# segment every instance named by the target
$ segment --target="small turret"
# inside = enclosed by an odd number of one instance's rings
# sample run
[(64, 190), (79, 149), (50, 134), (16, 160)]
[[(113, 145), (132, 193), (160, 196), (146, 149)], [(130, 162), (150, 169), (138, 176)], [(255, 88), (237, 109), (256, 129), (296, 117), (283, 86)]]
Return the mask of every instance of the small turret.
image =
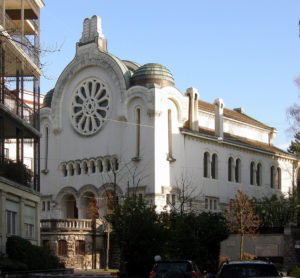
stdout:
[(96, 43), (100, 51), (107, 52), (107, 42), (102, 32), (101, 22), (101, 18), (95, 15), (91, 18), (86, 18), (83, 23), (83, 29), (82, 36), (78, 44), (77, 43), (78, 47), (80, 47), (84, 45), (92, 43)]

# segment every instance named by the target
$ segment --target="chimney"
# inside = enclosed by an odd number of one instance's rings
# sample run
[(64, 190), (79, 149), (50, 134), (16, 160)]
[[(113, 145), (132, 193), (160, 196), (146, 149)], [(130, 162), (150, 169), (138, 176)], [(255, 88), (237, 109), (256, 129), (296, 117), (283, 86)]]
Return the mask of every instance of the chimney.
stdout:
[(238, 107), (240, 108), (234, 108), (233, 110), (239, 113), (242, 113), (243, 114), (244, 112), (244, 108), (242, 107)]
[(91, 18), (86, 18), (83, 23), (83, 27), (82, 36), (78, 44), (78, 47), (92, 43), (96, 43), (99, 50), (105, 52), (107, 52), (107, 42), (102, 32), (101, 22), (101, 18), (95, 15)]
[(217, 136), (221, 141), (223, 138), (223, 117), (224, 103), (222, 99), (221, 98), (217, 98), (214, 102), (215, 108), (215, 136)]
[(194, 131), (199, 131), (198, 114), (198, 104), (199, 94), (196, 88), (188, 88), (185, 94), (185, 95), (189, 97), (189, 113), (188, 118), (189, 128)]
[(272, 146), (273, 144), (273, 142), (276, 136), (277, 131), (276, 128), (272, 127), (270, 132), (269, 133), (269, 145)]

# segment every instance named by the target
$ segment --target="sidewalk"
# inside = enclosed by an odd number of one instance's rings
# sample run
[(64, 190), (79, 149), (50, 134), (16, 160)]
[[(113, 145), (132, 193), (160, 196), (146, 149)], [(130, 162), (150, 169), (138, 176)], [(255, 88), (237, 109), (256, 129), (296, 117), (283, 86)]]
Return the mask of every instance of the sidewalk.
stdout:
[(92, 277), (117, 277), (117, 274), (118, 270), (113, 270), (105, 271), (102, 269), (90, 269), (86, 270), (78, 269), (74, 269), (74, 274), (75, 274), (77, 278), (77, 276), (81, 277), (85, 276)]

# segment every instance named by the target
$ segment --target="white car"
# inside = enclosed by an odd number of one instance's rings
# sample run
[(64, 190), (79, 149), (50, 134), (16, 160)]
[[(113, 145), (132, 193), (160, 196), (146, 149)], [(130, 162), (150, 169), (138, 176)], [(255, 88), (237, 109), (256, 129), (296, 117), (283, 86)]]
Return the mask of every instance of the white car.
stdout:
[(279, 278), (277, 277), (282, 277), (282, 275), (278, 273), (277, 269), (275, 267), (272, 263), (261, 261), (230, 261), (232, 262), (227, 262), (223, 264), (220, 270), (217, 275), (217, 278), (246, 278), (267, 277), (269, 278), (274, 277)]

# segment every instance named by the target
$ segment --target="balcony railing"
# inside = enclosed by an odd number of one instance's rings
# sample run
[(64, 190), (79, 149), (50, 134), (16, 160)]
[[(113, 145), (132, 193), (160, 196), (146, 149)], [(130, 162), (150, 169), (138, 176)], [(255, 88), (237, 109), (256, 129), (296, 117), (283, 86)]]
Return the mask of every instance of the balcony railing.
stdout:
[[(5, 29), (9, 34), (14, 42), (21, 48), (24, 50), (24, 51), (34, 63), (35, 65), (39, 67), (39, 52), (38, 50), (25, 35), (22, 36), (21, 30), (15, 24), (7, 14), (5, 16)], [(3, 17), (1, 11), (0, 14), (0, 24), (4, 25), (3, 24), (4, 22)], [(36, 23), (32, 22), (35, 27), (36, 29)]]
[[(92, 220), (90, 219), (42, 219), (40, 223), (41, 231), (42, 232), (46, 232), (53, 231), (51, 232), (60, 231), (79, 231), (77, 230), (86, 231), (91, 231), (92, 229)], [(102, 224), (101, 220), (97, 219), (96, 222), (96, 226), (98, 230)]]
[(35, 127), (35, 121), (34, 123), (35, 116), (34, 109), (33, 109), (27, 105), (20, 99), (16, 90), (12, 91), (11, 91), (6, 88), (5, 87), (2, 93), (1, 90), (1, 86), (0, 89), (0, 103), (4, 104), (8, 109), (21, 118), (26, 122), (34, 127)]

